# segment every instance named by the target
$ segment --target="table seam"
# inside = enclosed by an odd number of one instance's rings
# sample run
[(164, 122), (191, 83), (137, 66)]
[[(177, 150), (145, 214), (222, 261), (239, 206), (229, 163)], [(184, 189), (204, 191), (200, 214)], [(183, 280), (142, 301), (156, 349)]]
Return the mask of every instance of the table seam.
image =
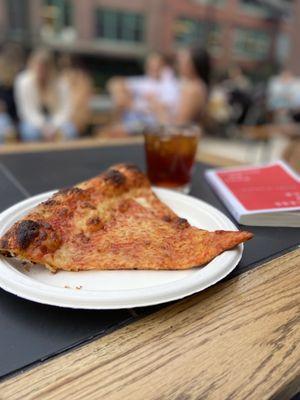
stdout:
[(27, 198), (31, 197), (31, 195), (27, 190), (18, 180), (14, 175), (9, 169), (9, 168), (5, 166), (1, 161), (0, 163), (0, 169), (4, 175), (20, 192)]

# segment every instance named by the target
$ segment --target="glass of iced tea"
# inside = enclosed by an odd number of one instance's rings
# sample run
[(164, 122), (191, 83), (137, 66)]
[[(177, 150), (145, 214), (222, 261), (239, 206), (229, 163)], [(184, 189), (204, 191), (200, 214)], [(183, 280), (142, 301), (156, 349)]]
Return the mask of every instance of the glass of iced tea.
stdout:
[(186, 193), (190, 192), (191, 181), (198, 143), (201, 131), (199, 127), (195, 125), (167, 125), (154, 128), (149, 128), (144, 131), (145, 141), (145, 150), (147, 166), (147, 173), (150, 180), (153, 185), (172, 189)]

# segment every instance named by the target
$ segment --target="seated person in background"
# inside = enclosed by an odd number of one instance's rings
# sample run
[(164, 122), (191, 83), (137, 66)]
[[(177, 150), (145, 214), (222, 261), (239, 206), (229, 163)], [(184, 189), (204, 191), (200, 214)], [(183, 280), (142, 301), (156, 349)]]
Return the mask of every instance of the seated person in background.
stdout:
[(7, 111), (6, 104), (1, 99), (0, 102), (0, 144), (6, 143), (16, 138), (16, 133), (14, 125), (12, 120), (8, 112)]
[(60, 73), (60, 77), (71, 89), (70, 94), (71, 110), (70, 119), (76, 128), (77, 132), (81, 134), (87, 133), (86, 132), (91, 119), (90, 101), (93, 94), (93, 85), (91, 77), (89, 75), (70, 55), (62, 54), (58, 59), (58, 65)]
[(207, 51), (201, 47), (196, 45), (188, 49), (182, 50), (178, 53), (177, 59), (178, 65), (178, 71), (181, 83), (180, 88), (177, 110), (176, 111), (176, 122), (181, 124), (193, 122), (197, 122), (201, 123), (205, 117), (209, 91), (209, 87), (211, 75), (211, 60)]
[(177, 55), (177, 62), (179, 77), (179, 82), (178, 95), (174, 100), (174, 104), (172, 109), (166, 107), (160, 100), (152, 99), (151, 109), (160, 123), (175, 123), (179, 124), (194, 123), (203, 123), (206, 113), (211, 72), (211, 61), (208, 52), (200, 46), (194, 46), (190, 48), (180, 50)]
[(223, 133), (227, 126), (230, 122), (231, 118), (231, 111), (232, 109), (229, 103), (228, 94), (226, 89), (223, 84), (225, 79), (223, 74), (218, 75), (220, 76), (215, 77), (214, 82), (211, 84), (209, 98), (207, 108), (207, 113), (209, 124), (210, 131), (215, 134), (216, 133)]
[(147, 58), (146, 65), (146, 75), (142, 77), (136, 77), (128, 78), (126, 82), (128, 88), (133, 98), (132, 108), (138, 112), (144, 113), (155, 121), (156, 121), (156, 116), (151, 109), (151, 105), (152, 101), (160, 101), (166, 108), (170, 112), (171, 112), (178, 99), (178, 81), (173, 70), (166, 62), (163, 56), (154, 52)]
[(290, 122), (290, 112), (293, 108), (294, 98), (294, 89), (296, 82), (296, 77), (287, 69), (283, 69), (279, 75), (271, 78), (268, 85), (267, 96), (267, 104), (269, 111), (271, 111), (274, 122)]
[(18, 122), (17, 114), (14, 96), (13, 86), (15, 77), (21, 68), (21, 57), (19, 57), (18, 47), (8, 43), (3, 48), (0, 55), (0, 142), (2, 143), (11, 140), (16, 140), (17, 134), (15, 126)]
[[(115, 78), (111, 79), (108, 85), (108, 89), (111, 95), (121, 120), (121, 124), (115, 127), (115, 131), (121, 136), (128, 134), (140, 133), (141, 129), (145, 126), (151, 126), (157, 122), (157, 116), (152, 107), (158, 100), (170, 113), (173, 108), (178, 96), (178, 82), (171, 67), (167, 65), (163, 57), (157, 53), (153, 53), (148, 56), (145, 66), (145, 75), (140, 77), (122, 78)], [(114, 131), (112, 127), (110, 130)]]
[(223, 86), (227, 93), (229, 103), (232, 108), (232, 114), (231, 118), (233, 123), (241, 125), (245, 122), (248, 112), (252, 104), (252, 89), (250, 81), (239, 66), (234, 66), (229, 69), (229, 75), (228, 79), (224, 81)]
[(291, 108), (290, 113), (291, 121), (296, 123), (299, 124), (300, 122), (300, 78), (296, 76), (295, 81), (293, 86)]
[(58, 138), (71, 139), (77, 137), (77, 131), (74, 125), (71, 121), (71, 97), (70, 88), (65, 80), (57, 78), (52, 55), (45, 50), (41, 49), (34, 52), (30, 57), (28, 64), (28, 68), (17, 76), (15, 83), (15, 96), (20, 123), (20, 136), (23, 141), (35, 141), (42, 140), (51, 141)]

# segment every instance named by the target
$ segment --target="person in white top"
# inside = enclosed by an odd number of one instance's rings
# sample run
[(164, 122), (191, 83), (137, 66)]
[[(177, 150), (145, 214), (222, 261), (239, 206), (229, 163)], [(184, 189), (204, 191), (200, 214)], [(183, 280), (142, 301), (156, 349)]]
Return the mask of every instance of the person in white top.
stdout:
[(175, 77), (173, 70), (164, 63), (163, 57), (158, 54), (151, 54), (146, 61), (146, 76), (134, 78), (113, 78), (109, 83), (108, 88), (117, 108), (121, 115), (121, 123), (107, 128), (107, 136), (120, 137), (143, 132), (144, 128), (150, 128), (158, 124), (174, 124), (204, 123), (209, 93), (210, 79), (212, 67), (209, 53), (202, 46), (195, 45), (189, 48), (181, 49), (177, 55), (177, 66), (179, 78)]
[(178, 81), (172, 68), (166, 65), (163, 58), (158, 54), (154, 53), (149, 56), (146, 63), (146, 75), (139, 77), (132, 77), (125, 80), (125, 83), (133, 98), (132, 106), (132, 110), (145, 112), (151, 114), (151, 107), (148, 105), (152, 98), (159, 100), (170, 110), (171, 110), (177, 102), (178, 92)]
[(187, 124), (192, 123), (201, 124), (204, 122), (207, 109), (207, 104), (209, 96), (209, 91), (211, 72), (212, 68), (210, 54), (203, 48), (197, 44), (188, 48), (183, 48), (178, 51), (177, 56), (177, 67), (179, 78), (179, 83), (176, 88), (176, 96), (173, 96), (172, 113), (161, 98), (156, 99), (152, 98), (151, 107), (159, 123), (168, 124), (172, 123), (181, 124)]
[(51, 55), (48, 51), (42, 49), (36, 51), (30, 56), (27, 69), (18, 75), (15, 82), (15, 97), (18, 113), (20, 120), (20, 136), (23, 141), (53, 140), (57, 138), (71, 139), (77, 136), (77, 132), (75, 127), (70, 118), (72, 110), (70, 92), (70, 88), (66, 81), (56, 77), (53, 59)]
[(268, 109), (272, 112), (273, 120), (276, 122), (290, 122), (291, 118), (290, 113), (294, 109), (296, 96), (294, 95), (298, 92), (299, 86), (297, 83), (297, 79), (292, 72), (288, 68), (284, 68), (279, 75), (272, 77), (269, 82), (267, 90), (267, 103)]
[(170, 114), (176, 107), (178, 99), (179, 91), (178, 81), (171, 67), (167, 66), (162, 56), (157, 53), (152, 53), (147, 58), (145, 65), (145, 75), (127, 78), (114, 78), (110, 80), (108, 88), (117, 109), (121, 115), (121, 126), (118, 127), (120, 132), (123, 130), (125, 134), (131, 134), (138, 133), (146, 126), (150, 126), (158, 122), (157, 116), (153, 106), (158, 100)]

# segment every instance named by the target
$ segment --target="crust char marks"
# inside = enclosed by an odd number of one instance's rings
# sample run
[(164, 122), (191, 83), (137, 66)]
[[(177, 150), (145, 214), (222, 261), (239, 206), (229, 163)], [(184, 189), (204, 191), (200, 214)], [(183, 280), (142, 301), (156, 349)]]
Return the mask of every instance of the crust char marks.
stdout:
[(116, 186), (122, 186), (126, 181), (126, 177), (123, 173), (116, 169), (110, 169), (103, 175), (104, 181), (111, 183)]
[(184, 229), (189, 227), (190, 226), (188, 222), (185, 218), (178, 218), (175, 223), (176, 223), (176, 227), (178, 227), (180, 229)]
[(29, 246), (39, 234), (39, 233), (41, 226), (38, 222), (30, 220), (23, 220), (25, 221), (21, 221), (17, 227), (16, 232), (16, 240), (18, 245), (20, 249), (24, 250), (29, 247)]
[(59, 201), (55, 200), (52, 198), (49, 199), (42, 203), (43, 206), (50, 207), (59, 205), (60, 203)]
[(104, 224), (98, 216), (93, 216), (88, 219), (86, 223), (87, 227), (87, 230), (90, 232), (95, 232), (99, 230), (104, 228)]
[(74, 194), (76, 195), (83, 194), (84, 192), (84, 190), (77, 187), (66, 187), (68, 188), (64, 188), (58, 191), (54, 196), (59, 195), (70, 195)]
[[(54, 231), (53, 227), (49, 223), (41, 221), (35, 221), (31, 219), (25, 219), (14, 225), (1, 240), (0, 245), (1, 253), (4, 254), (8, 251), (13, 253), (18, 252), (22, 253), (26, 251), (31, 255), (41, 253), (48, 253), (55, 252), (61, 244), (61, 239), (58, 233)], [(35, 246), (31, 248), (34, 243)]]
[(150, 187), (150, 183), (146, 176), (142, 173), (138, 167), (133, 164), (127, 164), (118, 164), (111, 167), (108, 171), (101, 175), (101, 177), (105, 182), (109, 182), (113, 184), (112, 187), (127, 190), (132, 189), (130, 188)]
[(9, 247), (9, 236), (7, 232), (2, 238), (0, 241), (0, 254), (1, 254), (7, 257), (12, 257), (11, 252), (7, 250)]
[(7, 234), (5, 234), (0, 241), (0, 248), (3, 248), (4, 249), (8, 247), (9, 243), (7, 238)]
[(190, 227), (190, 225), (186, 219), (184, 218), (177, 217), (176, 215), (174, 216), (172, 216), (167, 214), (162, 216), (162, 220), (165, 222), (173, 224), (173, 226), (177, 229), (182, 230), (186, 228)]

